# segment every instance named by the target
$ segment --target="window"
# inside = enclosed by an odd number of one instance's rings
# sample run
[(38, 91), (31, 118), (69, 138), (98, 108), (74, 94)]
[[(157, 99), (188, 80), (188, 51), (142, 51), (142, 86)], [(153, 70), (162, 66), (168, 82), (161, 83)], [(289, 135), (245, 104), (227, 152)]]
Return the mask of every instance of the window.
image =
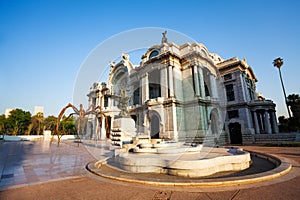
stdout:
[(204, 83), (205, 91), (205, 96), (210, 96), (209, 90), (207, 85), (205, 81)]
[(232, 74), (231, 73), (229, 74), (224, 75), (224, 80), (226, 81), (227, 80), (231, 80), (232, 78)]
[(225, 86), (226, 90), (227, 101), (234, 101), (235, 100), (234, 89), (232, 84), (228, 85)]
[(149, 86), (149, 98), (152, 99), (159, 97), (161, 97), (161, 93), (160, 76), (160, 71), (156, 70), (148, 74)]
[(203, 75), (205, 91), (205, 96), (210, 96), (211, 86), (211, 80), (210, 82), (211, 74), (210, 72), (207, 68), (203, 68)]
[(231, 110), (233, 111), (229, 111), (227, 112), (228, 116), (229, 119), (236, 118), (240, 117), (239, 116), (239, 114), (238, 110)]
[(104, 107), (108, 107), (108, 97), (106, 96), (104, 96)]
[(149, 98), (152, 99), (156, 98), (161, 96), (161, 86), (158, 84), (150, 83), (149, 86)]
[(140, 103), (140, 93), (139, 89), (141, 88), (137, 88), (134, 92), (133, 97), (134, 95), (133, 100), (133, 104), (135, 105)]
[(252, 90), (250, 89), (252, 88), (248, 88), (248, 92), (249, 94), (250, 100), (253, 100), (254, 99), (254, 95)]
[(158, 55), (160, 53), (156, 50), (155, 50), (151, 52), (149, 56), (149, 59)]

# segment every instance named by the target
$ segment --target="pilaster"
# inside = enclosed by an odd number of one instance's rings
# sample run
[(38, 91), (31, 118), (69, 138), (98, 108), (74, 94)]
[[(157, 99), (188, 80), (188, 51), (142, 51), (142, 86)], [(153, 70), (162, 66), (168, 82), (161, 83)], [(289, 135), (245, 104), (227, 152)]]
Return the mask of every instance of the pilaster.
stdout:
[(170, 97), (174, 97), (174, 89), (173, 74), (173, 68), (170, 64), (170, 66), (168, 66), (168, 75), (169, 85), (168, 83), (170, 93), (169, 96)]
[(194, 71), (193, 76), (195, 88), (195, 94), (196, 96), (200, 96), (200, 92), (199, 81), (198, 71), (197, 67), (198, 69), (197, 65), (194, 65), (193, 68), (193, 73)]
[(162, 68), (160, 71), (160, 75), (161, 91), (161, 97), (167, 98), (168, 96), (168, 75), (167, 68)]
[(199, 79), (200, 83), (200, 95), (202, 98), (205, 97), (205, 91), (204, 82), (203, 69), (200, 67), (198, 67), (198, 71), (199, 77), (200, 81)]
[(148, 73), (146, 73), (144, 77), (142, 79), (142, 103), (143, 103), (147, 100), (149, 99), (149, 86)]

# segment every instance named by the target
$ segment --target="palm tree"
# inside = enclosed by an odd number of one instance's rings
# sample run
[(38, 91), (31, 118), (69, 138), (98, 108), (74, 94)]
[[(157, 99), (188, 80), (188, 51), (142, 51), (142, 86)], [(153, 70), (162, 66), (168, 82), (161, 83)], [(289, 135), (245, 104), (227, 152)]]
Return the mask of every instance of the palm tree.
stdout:
[(38, 126), (37, 135), (41, 134), (40, 133), (41, 126), (41, 122), (42, 122), (44, 117), (42, 112), (38, 112), (36, 115), (36, 118), (38, 122)]
[(287, 103), (287, 99), (285, 90), (282, 78), (281, 70), (280, 69), (283, 64), (283, 59), (282, 59), (280, 57), (276, 58), (273, 62), (273, 66), (278, 68), (281, 82), (282, 87), (285, 99), (286, 106), (288, 111), (289, 117), (290, 118), (291, 118), (291, 114)]

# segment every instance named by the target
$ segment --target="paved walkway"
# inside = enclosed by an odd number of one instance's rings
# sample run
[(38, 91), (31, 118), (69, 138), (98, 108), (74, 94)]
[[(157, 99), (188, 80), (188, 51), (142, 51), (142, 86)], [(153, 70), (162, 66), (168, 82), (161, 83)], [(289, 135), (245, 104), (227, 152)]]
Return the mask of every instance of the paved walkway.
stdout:
[(112, 156), (113, 154), (112, 148), (105, 142), (93, 142), (82, 141), (85, 143), (79, 145), (71, 141), (62, 141), (59, 147), (57, 146), (57, 142), (30, 141), (8, 142), (1, 141), (0, 144), (0, 190), (2, 190), (13, 187), (30, 185), (36, 183), (43, 182), (77, 176), (82, 176), (85, 172), (84, 168), (87, 163), (96, 160), (94, 159), (101, 160)]
[(96, 159), (105, 159), (113, 154), (112, 147), (104, 142), (90, 142), (84, 141), (84, 145), (80, 144), (79, 146), (71, 141), (62, 142), (58, 148), (56, 143), (30, 142), (26, 141), (20, 142), (6, 142), (0, 141), (0, 173), (1, 177), (0, 186), (0, 199), (108, 199), (215, 199), (299, 199), (300, 193), (300, 148), (266, 147), (256, 147), (254, 146), (244, 147), (244, 149), (259, 151), (285, 157), (293, 164), (293, 168), (290, 173), (280, 178), (264, 182), (237, 186), (213, 188), (205, 188), (201, 187), (193, 188), (152, 187), (138, 184), (129, 184), (101, 178), (88, 173), (85, 169), (85, 164)]

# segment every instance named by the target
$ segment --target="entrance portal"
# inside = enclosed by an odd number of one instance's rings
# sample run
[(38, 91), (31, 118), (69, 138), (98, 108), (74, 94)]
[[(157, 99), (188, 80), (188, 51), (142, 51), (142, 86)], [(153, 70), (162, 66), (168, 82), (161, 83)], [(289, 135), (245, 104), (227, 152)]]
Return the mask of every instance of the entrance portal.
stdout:
[(242, 144), (242, 138), (241, 127), (240, 123), (236, 122), (235, 123), (231, 123), (228, 125), (230, 136), (231, 144)]
[(150, 126), (151, 138), (156, 139), (160, 138), (159, 137), (160, 127), (160, 121), (158, 116), (154, 115), (153, 115), (151, 119)]

